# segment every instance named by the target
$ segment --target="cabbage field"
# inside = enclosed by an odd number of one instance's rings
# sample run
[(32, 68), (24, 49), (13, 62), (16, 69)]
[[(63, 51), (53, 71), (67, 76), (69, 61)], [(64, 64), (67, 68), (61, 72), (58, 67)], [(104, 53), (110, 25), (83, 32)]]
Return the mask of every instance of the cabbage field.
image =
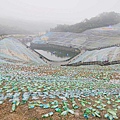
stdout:
[(120, 119), (120, 65), (108, 66), (92, 66), (66, 67), (54, 66), (42, 65), (44, 66), (39, 65), (39, 66), (28, 64), (18, 65), (20, 64), (10, 64), (0, 64), (0, 120), (13, 120), (11, 119), (19, 120), (71, 120), (69, 119), (76, 120), (93, 120), (91, 119), (98, 120), (100, 119), (105, 120), (113, 120)]

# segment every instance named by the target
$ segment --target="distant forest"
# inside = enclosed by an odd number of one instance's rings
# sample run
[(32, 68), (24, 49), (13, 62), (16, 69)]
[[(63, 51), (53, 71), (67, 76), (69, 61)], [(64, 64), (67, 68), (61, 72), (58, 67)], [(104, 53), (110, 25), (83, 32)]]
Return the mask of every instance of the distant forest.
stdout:
[(51, 32), (67, 32), (80, 33), (86, 30), (96, 28), (103, 27), (116, 24), (119, 23), (120, 23), (120, 15), (119, 13), (111, 12), (105, 12), (101, 14), (99, 14), (99, 15), (88, 20), (89, 19), (86, 19), (83, 21), (79, 23), (72, 25), (57, 25), (57, 27), (53, 28), (50, 29)]

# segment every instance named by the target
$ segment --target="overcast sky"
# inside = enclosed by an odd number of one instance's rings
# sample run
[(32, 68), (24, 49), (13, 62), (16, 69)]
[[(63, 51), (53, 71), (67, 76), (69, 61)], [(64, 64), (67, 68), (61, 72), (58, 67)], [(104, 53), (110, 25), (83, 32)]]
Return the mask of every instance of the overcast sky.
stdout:
[(66, 24), (69, 23), (76, 23), (81, 21), (85, 19), (85, 18), (89, 18), (88, 19), (97, 15), (103, 12), (107, 12), (114, 11), (120, 13), (120, 0), (0, 0), (0, 17), (21, 18), (19, 19), (32, 20), (49, 21), (51, 22), (60, 21)]

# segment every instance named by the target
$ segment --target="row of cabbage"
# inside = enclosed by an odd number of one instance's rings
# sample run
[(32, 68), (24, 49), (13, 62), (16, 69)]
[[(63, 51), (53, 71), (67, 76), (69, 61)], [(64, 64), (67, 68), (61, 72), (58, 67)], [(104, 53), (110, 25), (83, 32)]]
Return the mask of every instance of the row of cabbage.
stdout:
[[(95, 117), (102, 117), (100, 113), (101, 111), (105, 110), (106, 112), (105, 117), (109, 119), (118, 119), (117, 113), (118, 114), (119, 113), (120, 105), (120, 93), (119, 95), (120, 89), (120, 84), (110, 84), (109, 86), (109, 82), (104, 80), (99, 80), (87, 78), (81, 79), (82, 78), (76, 79), (71, 79), (70, 77), (62, 76), (45, 76), (41, 77), (35, 76), (37, 77), (31, 76), (31, 78), (30, 78), (21, 74), (17, 75), (17, 74), (12, 75), (12, 77), (9, 73), (9, 75), (1, 75), (0, 80), (0, 104), (3, 104), (7, 99), (12, 105), (11, 111), (15, 111), (18, 106), (22, 104), (28, 103), (28, 108), (31, 109), (38, 107), (45, 109), (46, 109), (52, 108), (54, 110), (49, 113), (47, 113), (41, 116), (42, 117), (48, 117), (54, 115), (55, 112), (59, 112), (60, 115), (67, 115), (68, 113), (75, 114), (76, 114), (75, 110), (81, 108), (82, 105), (83, 115), (87, 120), (92, 114)], [(97, 100), (95, 101), (91, 99), (90, 99), (91, 96), (95, 98)], [(114, 109), (110, 109), (107, 105), (111, 105)], [(47, 99), (51, 99), (51, 102), (48, 102)], [(104, 99), (106, 99), (106, 103), (104, 103)], [(68, 104), (69, 101), (71, 101), (71, 104)], [(80, 104), (77, 103), (79, 102)]]

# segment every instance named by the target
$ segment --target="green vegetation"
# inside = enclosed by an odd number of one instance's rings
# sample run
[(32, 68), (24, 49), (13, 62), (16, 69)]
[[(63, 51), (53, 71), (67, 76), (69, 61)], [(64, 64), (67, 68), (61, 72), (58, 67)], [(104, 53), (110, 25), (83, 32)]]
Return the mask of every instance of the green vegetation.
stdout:
[[(11, 115), (16, 114), (24, 115), (20, 120), (35, 118), (38, 119), (46, 119), (50, 120), (51, 119), (55, 120), (64, 119), (71, 119), (76, 120), (77, 118), (87, 120), (95, 119), (97, 120), (102, 119), (115, 120), (120, 119), (120, 92), (119, 94), (120, 88), (120, 83), (119, 79), (112, 78), (116, 73), (116, 69), (119, 75), (119, 65), (113, 66), (107, 66), (103, 67), (95, 66), (87, 67), (89, 66), (73, 67), (64, 67), (46, 66), (24, 65), (11, 65), (5, 64), (0, 66), (0, 105), (1, 109), (6, 104), (8, 110), (2, 109), (2, 113), (5, 113), (0, 116), (0, 119), (4, 119), (5, 114)], [(115, 84), (110, 82), (115, 81)]]
[(86, 19), (83, 21), (79, 23), (72, 25), (59, 25), (56, 27), (50, 30), (53, 32), (69, 32), (80, 33), (86, 30), (96, 28), (103, 27), (116, 24), (119, 23), (120, 23), (120, 14), (113, 12), (108, 12), (110, 13), (104, 12), (106, 13), (103, 13), (99, 15), (88, 20), (89, 19)]

